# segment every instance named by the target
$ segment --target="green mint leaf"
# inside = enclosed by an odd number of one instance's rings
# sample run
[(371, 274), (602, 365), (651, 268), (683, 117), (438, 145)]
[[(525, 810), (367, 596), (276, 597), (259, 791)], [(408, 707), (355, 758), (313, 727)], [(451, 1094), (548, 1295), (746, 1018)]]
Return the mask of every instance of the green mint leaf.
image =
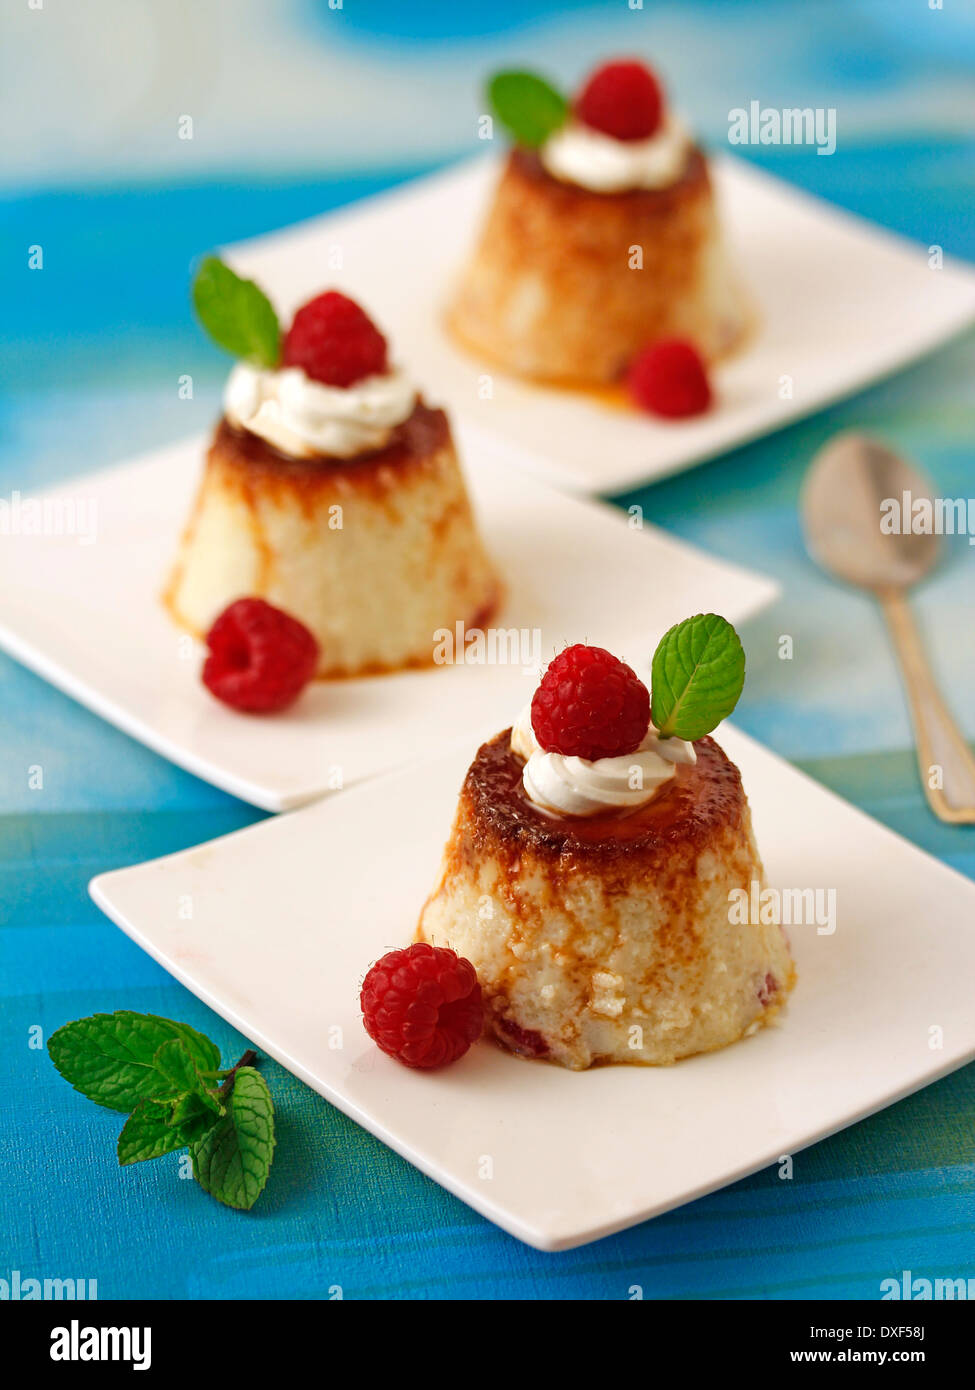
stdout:
[[(181, 1039), (174, 1039), (163, 1044), (154, 1055), (154, 1065), (168, 1086), (170, 1095), (175, 1099), (193, 1093), (210, 1109), (219, 1115), (224, 1111), (216, 1095), (206, 1084), (199, 1072), (189, 1051)], [(164, 1094), (160, 1089), (159, 1096)]]
[(169, 1122), (172, 1107), (170, 1103), (156, 1100), (142, 1100), (127, 1119), (119, 1136), (117, 1150), (119, 1163), (124, 1166), (134, 1163), (153, 1159), (186, 1146), (187, 1141), (178, 1129), (173, 1127)]
[(659, 643), (652, 660), (652, 722), (661, 735), (694, 741), (707, 734), (732, 712), (742, 692), (745, 675), (745, 655), (734, 627), (717, 614), (699, 614), (672, 627)]
[(235, 1073), (233, 1089), (227, 1102), (227, 1113), (191, 1149), (194, 1175), (204, 1190), (226, 1205), (245, 1210), (252, 1207), (266, 1184), (275, 1145), (272, 1099), (264, 1079), (252, 1067), (240, 1067)]
[(201, 263), (192, 287), (193, 304), (200, 322), (216, 344), (234, 356), (260, 367), (273, 368), (279, 364), (281, 347), (281, 332), (276, 313), (268, 298), (254, 282), (242, 279), (216, 257), (208, 256)]
[(171, 1038), (183, 1043), (200, 1072), (218, 1071), (220, 1064), (220, 1053), (218, 1047), (208, 1038), (187, 1024), (150, 1014), (141, 1014), (126, 1010), (121, 1010), (108, 1017), (135, 1022), (139, 1026), (153, 1025), (160, 1033), (160, 1046)]
[(569, 111), (568, 103), (560, 93), (543, 79), (532, 73), (519, 71), (504, 71), (495, 75), (489, 82), (488, 95), (491, 106), (498, 120), (507, 128), (518, 144), (532, 148), (538, 147), (566, 122)]
[(218, 1101), (216, 1109), (206, 1100), (198, 1094), (191, 1093), (181, 1097), (172, 1107), (168, 1125), (179, 1134), (181, 1145), (191, 1145), (199, 1141), (208, 1130), (212, 1128), (225, 1113), (225, 1109)]
[(189, 1051), (178, 1038), (173, 1038), (160, 1046), (154, 1055), (153, 1062), (168, 1086), (171, 1095), (175, 1097), (189, 1091), (194, 1091), (202, 1083)]
[(183, 1044), (199, 1071), (213, 1071), (219, 1068), (219, 1052), (213, 1043), (191, 1027), (155, 1016), (120, 1011), (112, 1014), (99, 1014), (67, 1024), (55, 1032), (48, 1041), (48, 1051), (57, 1070), (74, 1088), (96, 1103), (119, 1111), (130, 1112), (144, 1099), (172, 1094), (172, 1084), (155, 1066), (155, 1054), (165, 1043), (175, 1040)]

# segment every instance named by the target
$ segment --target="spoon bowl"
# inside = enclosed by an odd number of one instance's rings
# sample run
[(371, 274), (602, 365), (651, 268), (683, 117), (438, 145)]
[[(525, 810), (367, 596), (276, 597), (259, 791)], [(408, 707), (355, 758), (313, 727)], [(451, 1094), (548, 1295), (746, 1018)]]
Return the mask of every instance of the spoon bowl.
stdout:
[[(851, 584), (876, 591), (906, 588), (923, 579), (937, 563), (940, 548), (938, 535), (913, 532), (910, 528), (911, 505), (919, 500), (934, 501), (928, 477), (879, 441), (863, 434), (851, 432), (838, 435), (817, 454), (803, 484), (801, 507), (806, 544), (813, 558), (825, 569)], [(899, 520), (899, 530), (885, 529), (885, 516)]]
[(975, 823), (975, 759), (943, 700), (930, 669), (905, 591), (929, 573), (938, 560), (939, 540), (935, 533), (914, 532), (911, 522), (917, 500), (933, 505), (932, 489), (925, 476), (882, 443), (864, 434), (848, 433), (836, 437), (818, 453), (810, 467), (802, 490), (801, 511), (807, 549), (823, 568), (849, 583), (873, 591), (880, 602), (900, 664), (915, 731), (920, 779), (930, 807), (940, 819), (953, 824)]

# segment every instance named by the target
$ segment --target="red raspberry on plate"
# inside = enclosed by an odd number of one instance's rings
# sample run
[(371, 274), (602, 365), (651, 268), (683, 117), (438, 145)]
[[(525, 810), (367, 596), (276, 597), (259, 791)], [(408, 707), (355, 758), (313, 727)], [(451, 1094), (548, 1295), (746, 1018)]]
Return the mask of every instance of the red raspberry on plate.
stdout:
[(576, 115), (587, 125), (620, 141), (640, 140), (652, 136), (659, 127), (663, 112), (663, 96), (655, 75), (638, 60), (620, 60), (604, 64), (589, 77), (576, 101)]
[(631, 398), (643, 410), (668, 418), (681, 418), (704, 412), (712, 402), (712, 392), (703, 360), (694, 345), (681, 339), (657, 341), (644, 348), (629, 367), (626, 384)]
[(386, 340), (360, 306), (351, 299), (336, 291), (326, 291), (310, 301), (297, 311), (283, 343), (282, 362), (284, 366), (301, 368), (311, 379), (327, 385), (345, 388), (366, 377), (386, 373), (388, 365)]
[(294, 701), (314, 675), (318, 664), (319, 646), (311, 632), (297, 619), (259, 598), (243, 598), (234, 602), (217, 617), (207, 636), (208, 655), (202, 671), (203, 683), (215, 697), (238, 710), (255, 713), (266, 713), (283, 709)]
[(472, 964), (448, 949), (419, 943), (389, 952), (370, 968), (363, 983), (360, 999), (366, 1031), (382, 1051), (412, 1068), (433, 1069), (458, 1060), (481, 1034), (483, 1023), (482, 992)]
[(532, 728), (542, 750), (591, 760), (625, 755), (636, 750), (648, 731), (650, 719), (650, 700), (647, 688), (630, 667), (601, 647), (577, 644), (560, 653), (549, 665), (533, 697), (531, 705)]

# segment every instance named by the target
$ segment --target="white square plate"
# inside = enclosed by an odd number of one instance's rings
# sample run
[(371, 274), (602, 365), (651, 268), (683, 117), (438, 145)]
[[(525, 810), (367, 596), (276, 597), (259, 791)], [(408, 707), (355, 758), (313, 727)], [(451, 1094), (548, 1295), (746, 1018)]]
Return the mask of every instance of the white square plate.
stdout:
[[(775, 430), (911, 362), (975, 321), (975, 270), (960, 261), (929, 269), (926, 249), (831, 206), (727, 155), (712, 161), (721, 214), (740, 270), (757, 302), (762, 324), (744, 351), (716, 372), (718, 403), (706, 416), (669, 424), (576, 394), (519, 383), (455, 348), (442, 329), (442, 311), (451, 281), (471, 247), (498, 171), (494, 159), (479, 159), (335, 213), (227, 249), (227, 256), (239, 270), (260, 280), (285, 317), (318, 289), (338, 284), (359, 298), (390, 335), (398, 361), (405, 362), (428, 397), (504, 436), (520, 464), (569, 491), (618, 492), (691, 466)], [(481, 399), (480, 384), (484, 373), (493, 374), (494, 399)]]
[[(417, 1074), (379, 1053), (362, 1029), (357, 994), (367, 966), (389, 948), (407, 943), (434, 879), (474, 740), (416, 766), (200, 847), (94, 879), (90, 890), (97, 904), (156, 960), (262, 1049), (455, 1195), (520, 1239), (543, 1249), (564, 1249), (622, 1229), (748, 1174), (931, 1082), (975, 1056), (972, 980), (975, 976), (975, 887), (728, 726), (718, 736), (742, 771), (771, 885), (836, 890), (836, 933), (819, 936), (814, 925), (791, 929), (800, 979), (779, 1024), (724, 1050), (661, 1069), (617, 1066), (576, 1073), (513, 1058), (485, 1040), (443, 1073)], [(189, 897), (194, 917), (182, 921), (175, 906)]]
[[(237, 714), (213, 700), (198, 681), (202, 649), (175, 629), (159, 600), (201, 470), (206, 441), (194, 438), (135, 462), (67, 484), (47, 501), (81, 502), (98, 521), (93, 545), (70, 535), (4, 535), (0, 540), (0, 646), (102, 716), (182, 767), (267, 810), (282, 810), (432, 752), (465, 730), (500, 724), (530, 696), (536, 676), (520, 664), (457, 664), (372, 678), (312, 684), (292, 710), (266, 719)], [(616, 508), (565, 496), (511, 468), (501, 443), (471, 427), (456, 433), (482, 528), (505, 585), (506, 598), (492, 626), (538, 632), (542, 665), (567, 641), (598, 640), (645, 672), (655, 643), (669, 625), (695, 611), (715, 609), (738, 622), (770, 601), (778, 591), (773, 582), (706, 555), (650, 526), (635, 530)]]

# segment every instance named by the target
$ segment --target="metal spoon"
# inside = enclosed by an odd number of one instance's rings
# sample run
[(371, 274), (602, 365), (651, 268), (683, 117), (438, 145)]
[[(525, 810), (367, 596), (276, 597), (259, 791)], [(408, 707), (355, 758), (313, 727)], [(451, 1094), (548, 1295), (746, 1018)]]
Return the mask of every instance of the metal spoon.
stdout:
[(801, 507), (807, 549), (822, 567), (844, 580), (872, 591), (880, 602), (899, 661), (913, 720), (921, 781), (930, 807), (941, 820), (953, 823), (975, 823), (975, 760), (935, 684), (905, 592), (931, 570), (938, 559), (939, 539), (936, 534), (916, 534), (905, 527), (902, 514), (900, 534), (887, 534), (881, 529), (882, 503), (888, 498), (901, 503), (906, 492), (913, 500), (933, 497), (927, 478), (876, 439), (853, 432), (839, 435), (817, 453), (804, 482)]

